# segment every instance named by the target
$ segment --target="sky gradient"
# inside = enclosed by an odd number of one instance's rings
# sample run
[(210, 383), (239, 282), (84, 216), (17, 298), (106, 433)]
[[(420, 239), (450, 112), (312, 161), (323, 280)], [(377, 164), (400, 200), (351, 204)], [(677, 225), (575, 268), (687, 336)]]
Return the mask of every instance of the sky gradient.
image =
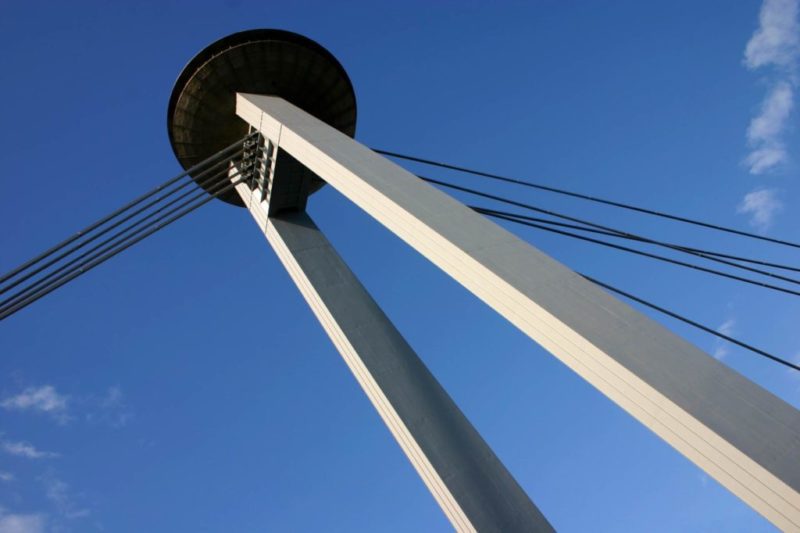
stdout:
[[(278, 3), (233, 1), (221, 2), (5, 2), (0, 8), (0, 137), (2, 169), (0, 272), (6, 271), (180, 171), (166, 137), (166, 105), (182, 65), (207, 44), (232, 32), (259, 26), (300, 32), (331, 50), (350, 75), (359, 103), (357, 140), (368, 145), (492, 171), (798, 241), (797, 58), (797, 4), (796, 0), (559, 2)], [(104, 531), (448, 531), (449, 524), (354, 380), (245, 210), (214, 202), (0, 324), (0, 533)], [(544, 514), (559, 531), (772, 531), (769, 523), (328, 186), (312, 197), (308, 211)], [(618, 286), (781, 356), (800, 362), (798, 299), (538, 232), (509, 228), (570, 267)], [(796, 251), (439, 171), (430, 174), (663, 239), (797, 264)], [(791, 371), (658, 315), (651, 316), (796, 407), (800, 405), (800, 377)]]

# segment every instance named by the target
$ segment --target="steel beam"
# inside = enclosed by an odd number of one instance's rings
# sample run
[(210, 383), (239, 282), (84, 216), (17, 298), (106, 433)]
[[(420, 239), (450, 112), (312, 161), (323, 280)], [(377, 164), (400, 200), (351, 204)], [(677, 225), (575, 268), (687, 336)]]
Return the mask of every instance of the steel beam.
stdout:
[(282, 99), (263, 95), (237, 94), (237, 114), (259, 131), (492, 307), (557, 358), (781, 529), (800, 530), (800, 413), (791, 406), (528, 244), (395, 164)]
[[(460, 531), (553, 531), (551, 526), (369, 294), (307, 214), (291, 210), (270, 217), (269, 197), (241, 182), (236, 188), (253, 217), (355, 377), (432, 494), (455, 528)], [(272, 185), (281, 182), (270, 177), (267, 181)]]

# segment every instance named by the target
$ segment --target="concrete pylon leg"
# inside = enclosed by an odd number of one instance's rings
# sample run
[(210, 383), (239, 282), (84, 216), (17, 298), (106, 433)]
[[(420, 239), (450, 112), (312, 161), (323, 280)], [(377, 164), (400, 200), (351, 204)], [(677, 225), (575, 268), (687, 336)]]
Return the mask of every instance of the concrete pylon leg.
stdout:
[(383, 157), (281, 98), (238, 93), (237, 114), (294, 158), (463, 285), (536, 342), (781, 529), (800, 530), (800, 412), (778, 398), (522, 240)]
[(307, 214), (300, 212), (290, 212), (270, 217), (258, 191), (253, 192), (246, 184), (238, 184), (237, 189), (274, 250), (357, 380), (432, 494), (455, 528), (460, 531), (552, 531), (552, 527), (390, 321)]

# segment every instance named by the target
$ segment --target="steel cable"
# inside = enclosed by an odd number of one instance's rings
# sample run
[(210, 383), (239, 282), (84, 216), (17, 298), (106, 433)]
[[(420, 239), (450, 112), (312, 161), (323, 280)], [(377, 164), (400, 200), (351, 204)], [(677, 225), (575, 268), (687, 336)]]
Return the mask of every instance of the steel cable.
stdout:
[[(35, 281), (31, 284), (0, 302), (0, 312), (16, 301), (23, 299), (27, 294), (34, 292), (37, 288), (76, 263), (102, 248), (108, 249), (108, 244), (112, 243), (164, 210), (189, 196), (193, 197), (188, 201), (194, 201), (207, 193), (203, 190), (192, 189), (152, 211), (143, 217), (94, 246)], [(207, 176), (198, 185), (205, 186), (221, 178), (229, 172), (229, 168), (225, 168), (211, 176)], [(120, 224), (116, 224), (107, 229), (113, 229)]]
[[(780, 364), (800, 372), (800, 366), (780, 357), (720, 332), (712, 328), (699, 323), (673, 311), (667, 309), (623, 290), (584, 274), (578, 273), (582, 277), (595, 284), (617, 294), (692, 326), (700, 330), (743, 348), (758, 355), (762, 356)], [(527, 225), (521, 221), (510, 219), (505, 219), (511, 222)], [(496, 218), (505, 218), (502, 214)], [(491, 216), (490, 212), (483, 214)], [(480, 208), (476, 209), (480, 213)], [(541, 228), (546, 230), (551, 228)]]
[[(203, 175), (222, 165), (230, 162), (243, 152), (243, 148), (231, 155), (215, 163), (211, 166), (197, 175), (194, 180), (189, 180), (172, 190), (163, 194), (108, 226), (60, 254), (34, 269), (29, 271), (23, 276), (19, 277), (15, 281), (0, 289), (0, 294), (3, 294), (57, 263), (68, 256), (140, 214), (144, 212), (188, 186), (196, 183), (203, 184), (208, 177)], [(222, 170), (222, 172), (227, 172), (227, 167)]]
[(708, 256), (705, 252), (675, 244), (660, 241), (624, 232), (605, 230), (573, 224), (562, 223), (556, 221), (509, 212), (490, 209), (477, 206), (468, 206), (476, 211), (491, 216), (498, 215), (563, 227), (619, 238), (650, 244), (678, 251), (737, 268), (795, 284), (800, 285), (800, 280), (760, 269), (743, 265), (717, 257)]
[(790, 289), (766, 283), (702, 266), (639, 250), (596, 239), (538, 224), (532, 222), (528, 222), (503, 215), (489, 214), (489, 216), (506, 220), (511, 222), (578, 239), (634, 254), (685, 267), (715, 275), (731, 279), (796, 296), (800, 296), (800, 292)]
[[(567, 220), (610, 231), (619, 232), (619, 230), (580, 219), (549, 210), (470, 188), (431, 178), (420, 176), (424, 181), (489, 199)], [(653, 258), (736, 280), (774, 290), (800, 296), (800, 292), (774, 285), (712, 269), (657, 255), (644, 252), (582, 236), (570, 234), (583, 240), (597, 241), (606, 246), (628, 251)], [(552, 228), (540, 227), (548, 231), (563, 233)], [(532, 227), (539, 227), (533, 223)]]
[(259, 134), (255, 132), (248, 135), (243, 139), (232, 144), (212, 155), (148, 192), (128, 203), (76, 233), (72, 236), (54, 246), (22, 264), (0, 277), (0, 283), (4, 283), (26, 269), (44, 259), (102, 225), (161, 191), (165, 188), (199, 170), (223, 155), (241, 146), (243, 142)]
[(238, 180), (228, 183), (227, 180), (215, 185), (214, 190), (221, 185), (226, 185), (219, 190), (209, 191), (207, 197), (192, 205), (187, 202), (173, 209), (127, 237), (112, 249), (100, 254), (96, 254), (82, 263), (51, 282), (26, 298), (0, 310), (0, 321), (5, 319), (67, 283), (97, 266), (170, 224), (218, 197), (246, 179), (248, 176), (240, 176)]
[(632, 300), (648, 307), (692, 326), (752, 352), (800, 372), (800, 366), (791, 362), (717, 331), (712, 328), (701, 324), (686, 317), (645, 300), (632, 294), (605, 283), (586, 275), (578, 273), (582, 277), (591, 282), (610, 291)]
[(778, 239), (694, 219), (603, 198), (593, 196), (537, 183), (531, 181), (508, 177), (455, 165), (374, 148), (374, 152), (387, 156), (469, 174), (563, 195), (611, 206), (681, 222), (729, 233), (800, 249), (799, 243)]

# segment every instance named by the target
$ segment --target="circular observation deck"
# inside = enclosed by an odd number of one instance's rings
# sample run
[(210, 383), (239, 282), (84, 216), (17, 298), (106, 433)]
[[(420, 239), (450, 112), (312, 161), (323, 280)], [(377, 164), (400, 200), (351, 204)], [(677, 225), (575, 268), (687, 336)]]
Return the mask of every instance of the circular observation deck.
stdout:
[[(235, 112), (235, 97), (237, 92), (279, 96), (351, 137), (355, 134), (357, 108), (355, 94), (348, 75), (335, 57), (319, 44), (301, 35), (283, 30), (257, 29), (231, 34), (209, 45), (188, 62), (178, 77), (169, 100), (167, 120), (168, 134), (173, 151), (184, 169), (188, 169), (245, 136), (250, 128)], [(243, 205), (237, 193), (232, 190), (220, 196), (223, 201), (239, 206)]]

